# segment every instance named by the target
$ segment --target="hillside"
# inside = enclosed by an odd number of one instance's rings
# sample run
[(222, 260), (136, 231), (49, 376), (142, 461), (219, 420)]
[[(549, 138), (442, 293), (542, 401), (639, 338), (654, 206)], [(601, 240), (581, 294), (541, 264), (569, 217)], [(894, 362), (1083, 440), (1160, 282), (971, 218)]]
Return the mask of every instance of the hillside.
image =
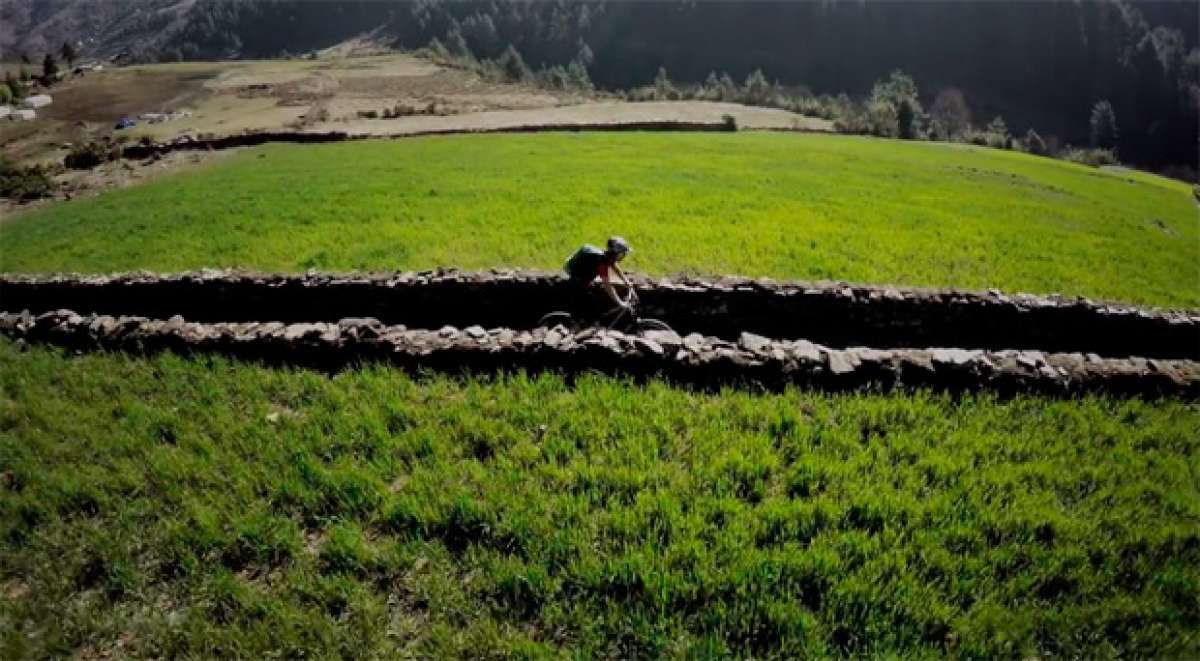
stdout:
[(1053, 292), (1165, 306), (1200, 307), (1200, 232), (1190, 191), (1185, 184), (1134, 172), (1105, 171), (1019, 153), (960, 145), (841, 136), (743, 132), (732, 134), (651, 134), (503, 135), (375, 141), (312, 147), (275, 145), (252, 149), (140, 186), (46, 207), (6, 220), (0, 233), (0, 271), (56, 271), (177, 270), (231, 266), (290, 271), (310, 269), (359, 270), (515, 266), (557, 268), (579, 242), (623, 233), (638, 247), (634, 268), (643, 272), (727, 274)]
[(480, 59), (499, 59), (510, 45), (533, 69), (577, 63), (601, 88), (625, 89), (650, 83), (661, 65), (678, 81), (699, 83), (711, 72), (727, 72), (740, 81), (757, 68), (784, 86), (805, 88), (815, 94), (867, 96), (873, 83), (895, 69), (904, 69), (918, 80), (927, 109), (942, 90), (961, 88), (979, 125), (1001, 114), (1018, 135), (1030, 128), (1074, 145), (1088, 142), (1088, 112), (1102, 98), (1113, 102), (1122, 137), (1122, 158), (1146, 166), (1183, 165), (1196, 169), (1197, 110), (1200, 106), (1200, 51), (1196, 48), (1200, 11), (1195, 3), (1148, 1), (964, 3), (823, 2), (639, 3), (410, 2), (213, 0), (114, 3), (85, 0), (16, 0), (3, 5), (0, 51), (36, 53), (69, 37), (84, 39), (87, 50), (102, 55), (125, 53), (136, 59), (194, 59), (272, 57), (328, 47), (365, 32), (396, 47), (414, 49), (437, 41), (456, 53)]

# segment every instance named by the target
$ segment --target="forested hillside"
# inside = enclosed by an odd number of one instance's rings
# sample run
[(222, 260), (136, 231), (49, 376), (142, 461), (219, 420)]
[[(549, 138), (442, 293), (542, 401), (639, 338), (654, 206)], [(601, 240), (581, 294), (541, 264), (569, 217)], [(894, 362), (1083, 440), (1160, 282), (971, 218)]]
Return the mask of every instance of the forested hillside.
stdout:
[[(982, 125), (1001, 115), (1015, 136), (1033, 128), (1064, 143), (1085, 144), (1089, 139), (1089, 116), (1097, 101), (1109, 100), (1116, 115), (1121, 160), (1144, 165), (1197, 164), (1197, 109), (1200, 105), (1200, 49), (1196, 49), (1200, 10), (1196, 3), (1059, 0), (1040, 2), (905, 2), (830, 0), (823, 2), (571, 2), (400, 0), (391, 3), (374, 0), (195, 0), (195, 4), (163, 2), (177, 10), (179, 19), (165, 36), (163, 12), (138, 19), (157, 30), (136, 40), (126, 33), (92, 43), (99, 52), (127, 51), (137, 57), (152, 59), (193, 59), (263, 57), (303, 53), (370, 30), (404, 48), (425, 47), (433, 40), (452, 52), (480, 59), (500, 59), (510, 46), (532, 70), (557, 65), (583, 67), (597, 87), (621, 90), (650, 83), (662, 66), (676, 82), (699, 82), (727, 71), (736, 82), (760, 68), (769, 80), (819, 93), (864, 98), (876, 81), (901, 68), (915, 79), (926, 109), (944, 89), (959, 88), (976, 124)], [(32, 0), (32, 5), (63, 5), (71, 0)]]

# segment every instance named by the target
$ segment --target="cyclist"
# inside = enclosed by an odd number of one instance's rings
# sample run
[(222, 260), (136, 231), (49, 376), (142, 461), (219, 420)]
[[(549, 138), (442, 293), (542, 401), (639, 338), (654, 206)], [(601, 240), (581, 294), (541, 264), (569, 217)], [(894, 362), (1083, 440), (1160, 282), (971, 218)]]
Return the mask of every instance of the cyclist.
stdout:
[[(585, 318), (598, 318), (609, 312), (630, 309), (636, 298), (633, 287), (618, 264), (632, 249), (624, 237), (614, 236), (609, 238), (604, 251), (589, 244), (582, 245), (565, 263), (564, 268), (570, 279), (571, 293), (574, 312)], [(612, 278), (614, 272), (626, 289), (627, 297), (623, 300), (614, 289)], [(607, 296), (607, 300), (600, 295), (601, 288)], [(615, 310), (608, 302), (615, 304)]]

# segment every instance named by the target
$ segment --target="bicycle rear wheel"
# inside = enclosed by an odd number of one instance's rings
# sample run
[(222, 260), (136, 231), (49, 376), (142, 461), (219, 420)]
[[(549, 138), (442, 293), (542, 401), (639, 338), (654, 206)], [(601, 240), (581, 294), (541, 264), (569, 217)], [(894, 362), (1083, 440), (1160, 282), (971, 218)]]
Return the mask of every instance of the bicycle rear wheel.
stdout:
[(650, 318), (643, 318), (638, 320), (635, 326), (637, 331), (641, 332), (648, 331), (657, 331), (676, 332), (670, 326), (661, 320)]
[(537, 327), (551, 328), (555, 326), (561, 325), (568, 328), (573, 328), (575, 324), (575, 320), (570, 313), (561, 311), (556, 311), (544, 315), (538, 322)]

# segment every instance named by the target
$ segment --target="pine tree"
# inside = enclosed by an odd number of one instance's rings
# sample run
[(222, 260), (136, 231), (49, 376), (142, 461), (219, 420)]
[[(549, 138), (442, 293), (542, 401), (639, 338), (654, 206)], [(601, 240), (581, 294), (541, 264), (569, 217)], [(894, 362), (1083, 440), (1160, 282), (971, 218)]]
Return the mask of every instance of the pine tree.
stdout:
[(48, 82), (54, 80), (54, 79), (58, 72), (58, 66), (52, 54), (48, 53), (44, 56), (43, 65), (43, 79)]
[(1118, 130), (1114, 111), (1110, 101), (1102, 100), (1093, 107), (1090, 119), (1090, 136), (1092, 146), (1103, 149), (1116, 149), (1118, 138)]
[(60, 51), (60, 54), (63, 60), (67, 62), (68, 66), (72, 66), (78, 57), (78, 53), (69, 41), (64, 41)]

